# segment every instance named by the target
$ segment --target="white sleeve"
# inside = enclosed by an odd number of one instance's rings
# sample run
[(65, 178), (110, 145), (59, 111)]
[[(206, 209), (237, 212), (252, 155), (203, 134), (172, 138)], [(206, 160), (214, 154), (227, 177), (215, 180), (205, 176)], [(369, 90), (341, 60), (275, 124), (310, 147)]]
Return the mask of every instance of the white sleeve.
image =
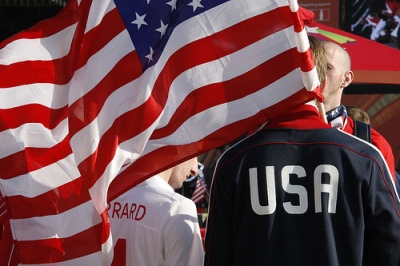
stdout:
[(165, 266), (199, 266), (203, 265), (204, 250), (197, 216), (197, 211), (194, 202), (185, 198), (180, 201), (176, 201), (171, 208), (169, 220), (164, 227), (165, 255)]

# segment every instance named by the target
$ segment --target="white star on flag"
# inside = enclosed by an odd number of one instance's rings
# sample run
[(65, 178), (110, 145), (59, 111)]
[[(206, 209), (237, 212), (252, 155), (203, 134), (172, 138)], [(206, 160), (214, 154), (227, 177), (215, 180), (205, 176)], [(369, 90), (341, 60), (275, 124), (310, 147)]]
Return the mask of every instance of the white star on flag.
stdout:
[(161, 38), (165, 35), (166, 30), (168, 26), (168, 24), (164, 25), (163, 21), (161, 19), (160, 22), (161, 26), (155, 30), (161, 33), (160, 39)]
[(153, 61), (153, 57), (154, 51), (152, 47), (150, 47), (150, 53), (148, 55), (144, 56), (149, 59), (149, 63), (151, 61)]
[(203, 7), (205, 6), (201, 5), (200, 1), (201, 3), (201, 0), (192, 0), (192, 2), (187, 5), (194, 7), (193, 8), (193, 12), (195, 12), (198, 7), (204, 8)]
[(145, 19), (146, 15), (145, 13), (143, 16), (141, 16), (136, 12), (135, 11), (136, 19), (130, 23), (135, 24), (138, 26), (138, 30), (140, 29), (141, 25), (149, 25), (145, 22), (144, 17)]
[(172, 0), (166, 3), (166, 4), (171, 6), (171, 11), (175, 10), (176, 8), (176, 1), (178, 0)]

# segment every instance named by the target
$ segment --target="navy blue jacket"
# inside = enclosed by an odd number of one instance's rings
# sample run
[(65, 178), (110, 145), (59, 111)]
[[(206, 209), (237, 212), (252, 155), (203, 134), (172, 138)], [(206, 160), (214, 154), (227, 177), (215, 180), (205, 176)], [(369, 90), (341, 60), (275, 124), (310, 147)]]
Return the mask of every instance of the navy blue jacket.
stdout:
[(387, 168), (382, 157), (372, 145), (367, 144), (352, 136), (334, 129), (322, 122), (313, 106), (305, 106), (272, 122), (267, 127), (242, 141), (223, 154), (217, 165), (212, 184), (205, 244), (206, 248), (205, 265), (280, 265), (315, 265), (322, 266), (335, 265), (348, 266), (366, 265), (395, 266), (400, 265), (400, 204)]

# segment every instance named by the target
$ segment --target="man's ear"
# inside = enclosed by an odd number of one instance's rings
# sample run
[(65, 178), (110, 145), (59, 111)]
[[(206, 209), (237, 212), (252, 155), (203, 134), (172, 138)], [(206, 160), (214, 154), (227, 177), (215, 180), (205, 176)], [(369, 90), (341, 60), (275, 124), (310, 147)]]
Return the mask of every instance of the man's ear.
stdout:
[(346, 71), (346, 72), (344, 76), (344, 80), (342, 84), (343, 89), (344, 88), (351, 84), (352, 80), (353, 82), (354, 77), (354, 73), (350, 70)]

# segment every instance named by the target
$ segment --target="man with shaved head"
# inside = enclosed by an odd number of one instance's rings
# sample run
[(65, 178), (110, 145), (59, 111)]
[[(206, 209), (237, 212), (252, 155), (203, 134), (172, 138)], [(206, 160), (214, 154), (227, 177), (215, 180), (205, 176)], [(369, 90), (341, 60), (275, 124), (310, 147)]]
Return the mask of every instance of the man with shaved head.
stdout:
[[(355, 135), (355, 124), (353, 119), (347, 115), (346, 107), (340, 103), (345, 88), (350, 85), (354, 78), (354, 74), (351, 69), (351, 59), (349, 54), (344, 48), (333, 42), (329, 41), (321, 41), (324, 48), (327, 62), (326, 81), (324, 92), (324, 105), (327, 112), (327, 120), (333, 127), (338, 128), (350, 134)], [(395, 166), (393, 153), (390, 145), (385, 138), (372, 128), (371, 129), (371, 143), (377, 147), (381, 152), (386, 160), (394, 181), (395, 179)]]
[(327, 65), (326, 80), (327, 84), (324, 90), (324, 105), (326, 110), (329, 111), (333, 110), (338, 107), (341, 103), (341, 99), (343, 92), (344, 88), (348, 86), (352, 82), (354, 78), (354, 74), (351, 70), (351, 62), (350, 57), (347, 51), (343, 48), (336, 44), (332, 42), (327, 41), (323, 41), (322, 43), (324, 47), (327, 61)]

